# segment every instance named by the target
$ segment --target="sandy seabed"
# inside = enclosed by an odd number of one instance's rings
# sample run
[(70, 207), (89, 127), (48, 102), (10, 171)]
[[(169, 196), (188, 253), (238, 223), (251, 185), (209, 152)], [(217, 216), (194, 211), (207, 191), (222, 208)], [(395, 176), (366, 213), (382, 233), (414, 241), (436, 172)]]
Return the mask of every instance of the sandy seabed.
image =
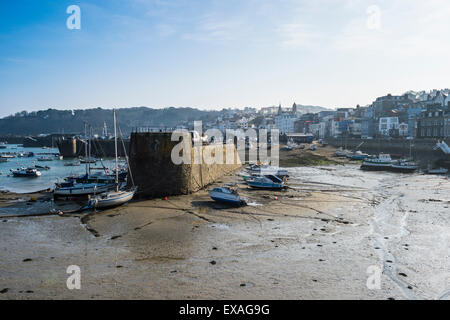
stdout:
[[(80, 214), (59, 216), (11, 217), (11, 212), (17, 212), (26, 207), (19, 198), (5, 195), (0, 202), (0, 299), (450, 299), (450, 184), (448, 177), (398, 174), (385, 172), (362, 172), (356, 165), (290, 168), (289, 190), (283, 191), (260, 191), (249, 189), (238, 175), (225, 177), (220, 183), (237, 183), (241, 193), (250, 199), (250, 205), (242, 208), (231, 208), (212, 202), (206, 190), (190, 195), (130, 203), (122, 207), (85, 216)], [(72, 264), (81, 268), (81, 290), (69, 290), (66, 285), (67, 269)], [(380, 289), (368, 289), (367, 282), (374, 267), (382, 269)]]

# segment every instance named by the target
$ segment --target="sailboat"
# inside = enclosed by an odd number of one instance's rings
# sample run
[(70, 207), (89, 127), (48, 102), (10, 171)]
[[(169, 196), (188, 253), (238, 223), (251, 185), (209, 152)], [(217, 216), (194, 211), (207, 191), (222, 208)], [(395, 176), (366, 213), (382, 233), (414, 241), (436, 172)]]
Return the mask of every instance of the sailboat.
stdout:
[[(75, 178), (73, 179), (66, 179), (66, 182), (61, 183), (57, 183), (55, 188), (53, 192), (54, 198), (65, 197), (86, 197), (97, 194), (105, 192), (112, 189), (115, 185), (112, 183), (108, 183), (108, 181), (89, 180), (89, 179), (81, 181)], [(90, 164), (86, 162), (86, 177), (91, 177), (90, 168)], [(85, 153), (86, 157), (90, 156), (90, 144), (88, 153), (88, 145), (85, 141)], [(86, 125), (85, 130), (86, 132)]]
[[(113, 110), (114, 122), (115, 151), (115, 170), (114, 168), (115, 176), (115, 190), (106, 192), (93, 197), (89, 200), (88, 205), (93, 208), (105, 208), (119, 206), (128, 202), (133, 198), (137, 190), (138, 189), (134, 186), (129, 190), (119, 190), (119, 173), (118, 158), (117, 135), (117, 126), (116, 113), (115, 109)], [(127, 161), (128, 163), (128, 157), (126, 157)], [(131, 177), (131, 170), (130, 175)], [(123, 151), (126, 152), (126, 150)]]

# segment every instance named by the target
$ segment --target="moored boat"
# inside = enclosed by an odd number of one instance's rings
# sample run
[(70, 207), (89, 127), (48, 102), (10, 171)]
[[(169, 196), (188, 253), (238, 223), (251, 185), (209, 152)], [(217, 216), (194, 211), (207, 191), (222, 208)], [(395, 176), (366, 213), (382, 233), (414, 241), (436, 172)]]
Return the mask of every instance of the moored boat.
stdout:
[(55, 198), (62, 197), (87, 197), (87, 196), (105, 192), (110, 190), (114, 188), (115, 186), (111, 184), (93, 183), (78, 183), (71, 181), (72, 182), (67, 182), (56, 184), (56, 188), (54, 189), (53, 194)]
[(228, 187), (217, 187), (208, 192), (210, 196), (214, 201), (221, 202), (232, 204), (235, 205), (244, 205), (247, 203), (245, 199), (241, 197), (240, 196), (236, 190)]
[(39, 177), (41, 176), (41, 172), (33, 168), (26, 168), (22, 167), (15, 170), (10, 169), (13, 176), (14, 177), (28, 177), (32, 178)]

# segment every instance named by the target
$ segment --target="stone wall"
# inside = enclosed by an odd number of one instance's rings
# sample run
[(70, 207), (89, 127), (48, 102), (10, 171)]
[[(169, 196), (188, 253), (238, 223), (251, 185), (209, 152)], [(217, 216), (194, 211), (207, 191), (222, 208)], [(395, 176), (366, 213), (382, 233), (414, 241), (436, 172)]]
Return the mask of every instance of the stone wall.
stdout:
[[(145, 133), (132, 133), (130, 143), (130, 168), (133, 176), (134, 182), (138, 187), (137, 198), (150, 198), (184, 194), (188, 194), (199, 190), (214, 182), (221, 177), (234, 171), (241, 167), (240, 161), (234, 146), (229, 147), (229, 151), (233, 159), (232, 164), (208, 164), (205, 158), (199, 163), (195, 163), (196, 155), (214, 154), (223, 150), (225, 159), (227, 151), (220, 149), (221, 145), (216, 145), (192, 147), (192, 143), (189, 134), (186, 140), (185, 150), (191, 153), (190, 163), (174, 164), (171, 157), (173, 148), (181, 142), (171, 140), (172, 133)], [(131, 179), (128, 179), (128, 183), (131, 184)]]

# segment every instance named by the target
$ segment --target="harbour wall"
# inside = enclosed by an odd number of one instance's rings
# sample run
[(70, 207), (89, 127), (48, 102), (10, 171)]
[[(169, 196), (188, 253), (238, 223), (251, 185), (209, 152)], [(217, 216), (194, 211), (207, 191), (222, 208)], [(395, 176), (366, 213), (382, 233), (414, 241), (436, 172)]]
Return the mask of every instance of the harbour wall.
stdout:
[[(85, 156), (85, 145), (80, 139), (76, 138), (58, 139), (56, 142), (60, 154), (65, 158), (73, 158), (81, 156)], [(115, 144), (113, 139), (103, 140), (91, 139), (91, 154), (93, 157), (102, 158), (115, 157)], [(118, 156), (123, 157), (125, 156), (122, 141), (118, 140)], [(124, 140), (125, 149), (128, 155), (129, 147), (129, 140)]]
[[(137, 198), (152, 198), (193, 193), (211, 184), (224, 175), (231, 173), (240, 168), (242, 165), (236, 149), (233, 144), (226, 147), (221, 145), (193, 146), (189, 133), (183, 140), (184, 144), (184, 149), (177, 154), (190, 153), (190, 161), (178, 164), (175, 164), (172, 160), (172, 151), (181, 141), (171, 141), (172, 134), (163, 132), (153, 133), (149, 132), (143, 133), (137, 132), (131, 134), (130, 145), (130, 167), (135, 186), (138, 186)], [(227, 156), (233, 161), (228, 161), (229, 164), (217, 163), (207, 163), (210, 155), (215, 156), (219, 152), (223, 152), (223, 156), (224, 162)], [(131, 184), (132, 180), (128, 178), (128, 183)], [(199, 161), (195, 162), (197, 156)]]

